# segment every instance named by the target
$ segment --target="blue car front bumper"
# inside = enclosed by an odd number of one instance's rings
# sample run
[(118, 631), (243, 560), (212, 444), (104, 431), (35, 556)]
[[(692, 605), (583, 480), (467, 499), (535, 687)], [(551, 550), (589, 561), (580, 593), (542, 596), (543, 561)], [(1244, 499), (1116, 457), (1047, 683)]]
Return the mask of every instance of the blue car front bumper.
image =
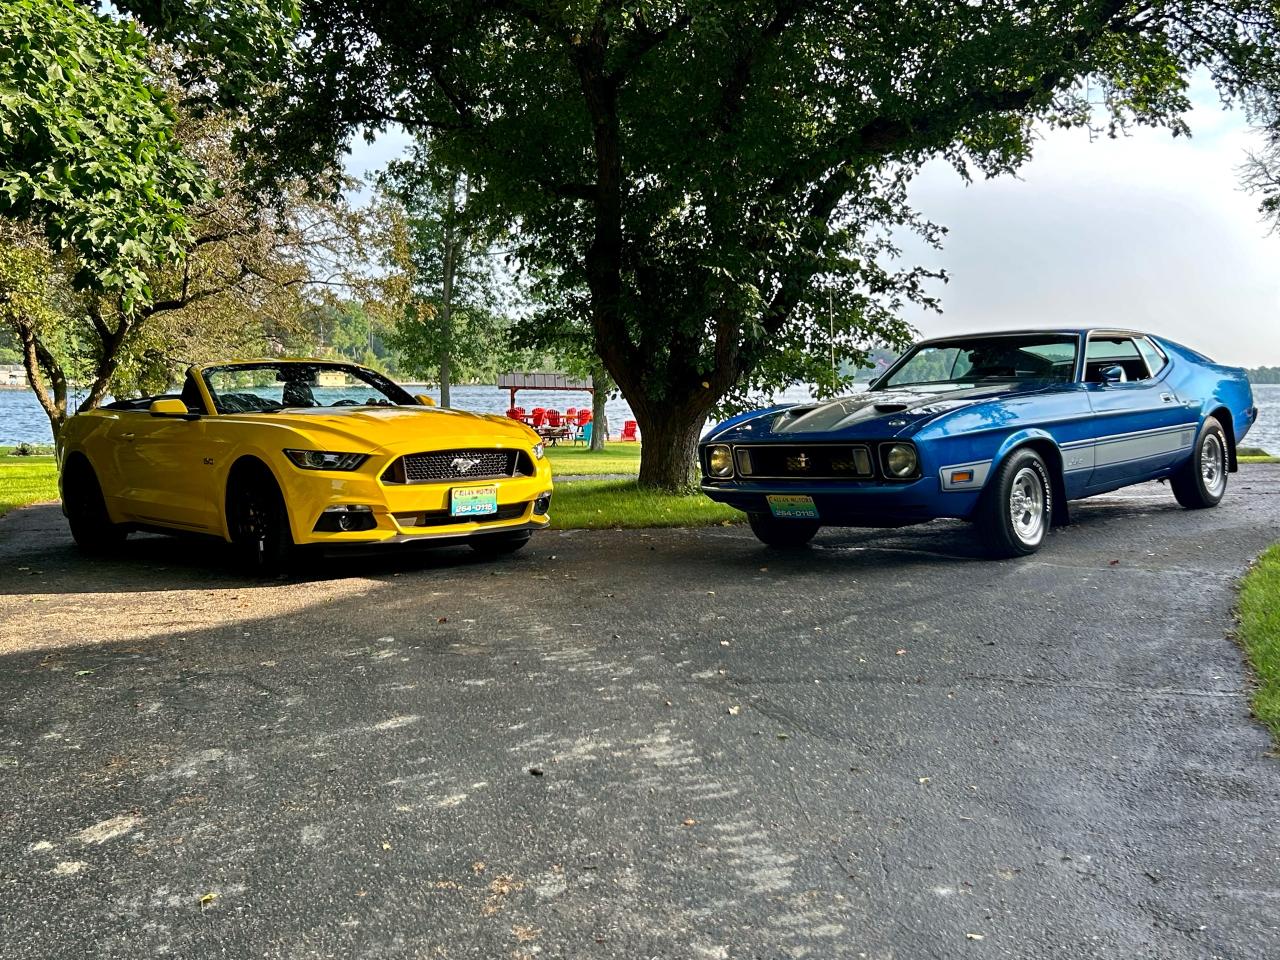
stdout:
[(892, 483), (824, 481), (797, 482), (755, 481), (737, 479), (720, 481), (703, 476), (701, 491), (710, 498), (746, 512), (770, 514), (768, 495), (812, 496), (821, 523), (836, 526), (890, 527), (922, 522), (943, 517), (965, 519), (971, 517), (981, 491), (942, 491), (936, 474), (904, 483)]

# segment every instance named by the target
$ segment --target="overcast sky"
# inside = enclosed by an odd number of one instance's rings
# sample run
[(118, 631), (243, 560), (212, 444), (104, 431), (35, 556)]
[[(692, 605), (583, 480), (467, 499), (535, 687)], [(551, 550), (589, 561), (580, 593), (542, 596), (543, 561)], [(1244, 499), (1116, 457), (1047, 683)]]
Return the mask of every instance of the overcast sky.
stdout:
[[(1240, 115), (1221, 111), (1208, 85), (1197, 85), (1191, 138), (1174, 138), (1166, 131), (1139, 130), (1119, 140), (1091, 139), (1085, 131), (1048, 132), (1019, 176), (965, 184), (952, 169), (939, 163), (924, 170), (913, 188), (913, 201), (924, 214), (950, 228), (943, 251), (914, 247), (908, 252), (916, 262), (946, 269), (951, 281), (940, 288), (943, 314), (911, 313), (908, 318), (926, 335), (1019, 326), (1097, 324), (1131, 326), (1182, 341), (1223, 362), (1248, 366), (1280, 364), (1280, 241), (1259, 218), (1256, 200), (1239, 188), (1239, 167), (1256, 140)], [(356, 143), (348, 167), (357, 176), (380, 166), (404, 148), (404, 135), (387, 135), (372, 146)]]

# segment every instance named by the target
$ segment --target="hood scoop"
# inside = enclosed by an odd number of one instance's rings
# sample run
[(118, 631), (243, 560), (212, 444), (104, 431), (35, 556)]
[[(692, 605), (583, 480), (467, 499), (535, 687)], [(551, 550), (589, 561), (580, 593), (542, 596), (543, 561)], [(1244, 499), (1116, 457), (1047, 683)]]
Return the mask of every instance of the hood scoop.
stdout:
[(908, 410), (908, 404), (899, 402), (874, 403), (874, 408), (877, 412), (884, 413), (889, 413), (902, 412)]

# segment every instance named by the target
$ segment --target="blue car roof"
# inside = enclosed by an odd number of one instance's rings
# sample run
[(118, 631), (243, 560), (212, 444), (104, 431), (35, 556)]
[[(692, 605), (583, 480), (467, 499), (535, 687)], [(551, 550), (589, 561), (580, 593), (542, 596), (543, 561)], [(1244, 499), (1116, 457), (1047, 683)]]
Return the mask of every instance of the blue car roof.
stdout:
[(1011, 336), (1037, 334), (1056, 334), (1078, 336), (1098, 332), (1146, 336), (1145, 332), (1134, 330), (1130, 328), (1106, 326), (1091, 326), (1087, 327), (1043, 327), (961, 332), (939, 335), (926, 338), (919, 342), (927, 342), (990, 336)]

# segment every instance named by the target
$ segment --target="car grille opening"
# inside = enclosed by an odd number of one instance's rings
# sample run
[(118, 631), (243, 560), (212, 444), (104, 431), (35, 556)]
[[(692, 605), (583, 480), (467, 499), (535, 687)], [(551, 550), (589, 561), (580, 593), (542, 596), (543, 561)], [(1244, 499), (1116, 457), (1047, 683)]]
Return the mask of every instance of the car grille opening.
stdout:
[(741, 455), (736, 458), (739, 473), (746, 477), (768, 479), (860, 479), (874, 477), (874, 466), (870, 448), (865, 445), (761, 445), (737, 448)]
[(385, 483), (423, 483), (473, 481), (499, 479), (523, 475), (530, 476), (534, 473), (533, 465), (528, 455), (522, 451), (502, 449), (458, 449), (404, 455), (388, 466), (381, 476)]
[(455, 517), (447, 510), (403, 512), (392, 515), (401, 528), (446, 526), (469, 523), (482, 523), (511, 520), (523, 517), (530, 504), (526, 502), (500, 505), (496, 513), (484, 515), (476, 515)]

